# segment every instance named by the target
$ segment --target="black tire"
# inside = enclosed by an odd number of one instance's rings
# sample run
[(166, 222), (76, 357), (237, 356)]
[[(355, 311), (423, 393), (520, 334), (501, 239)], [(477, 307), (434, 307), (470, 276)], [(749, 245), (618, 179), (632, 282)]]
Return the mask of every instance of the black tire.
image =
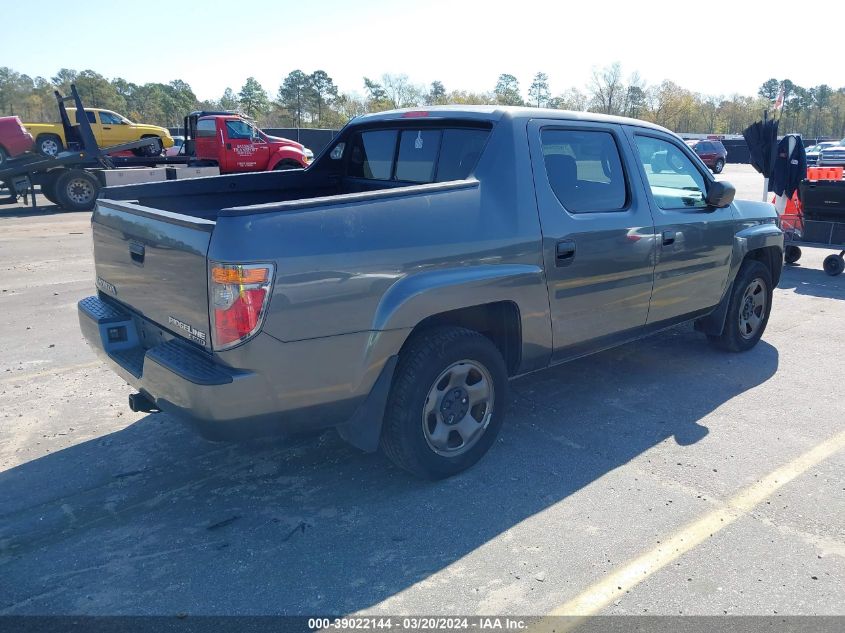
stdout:
[(133, 150), (133, 152), (136, 156), (145, 157), (150, 157), (159, 156), (163, 149), (163, 144), (160, 137), (145, 136), (141, 139), (151, 138), (155, 138), (159, 141), (157, 147), (153, 146), (146, 146)]
[(823, 259), (823, 268), (826, 273), (831, 276), (837, 276), (845, 270), (845, 258), (840, 255), (832, 254)]
[[(475, 331), (456, 327), (442, 327), (418, 334), (401, 353), (388, 399), (381, 439), (381, 447), (389, 459), (399, 467), (421, 478), (436, 480), (454, 475), (474, 465), (491, 447), (503, 423), (507, 404), (507, 372), (502, 355), (490, 339)], [(485, 408), (479, 421), (465, 398), (461, 401), (451, 400), (453, 405), (459, 407), (464, 403), (463, 421), (470, 415), (481, 425), (470, 445), (443, 448), (445, 453), (439, 453), (430, 442), (431, 429), (426, 430), (425, 408), (430, 401), (429, 393), (437, 389), (447, 378), (441, 377), (455, 367), (462, 368), (467, 366), (483, 368), (493, 389), (488, 403), (482, 404)], [(444, 395), (437, 413), (430, 413), (428, 417), (442, 415), (449, 395), (463, 387), (449, 389), (451, 377), (441, 391)], [(464, 442), (457, 430), (460, 424), (455, 424), (447, 433), (449, 444), (455, 434)], [(447, 422), (443, 419), (434, 423), (448, 428)], [(476, 384), (487, 378), (482, 377)], [(467, 379), (466, 386), (472, 385)]]
[(2, 168), (5, 164), (8, 159), (8, 154), (5, 149), (1, 146), (0, 147), (0, 168)]
[[(724, 351), (739, 352), (750, 350), (757, 344), (765, 330), (771, 311), (773, 291), (771, 273), (768, 267), (756, 260), (747, 259), (742, 264), (732, 287), (723, 331), (721, 335), (707, 335), (710, 342)], [(750, 310), (746, 302), (749, 298), (746, 293), (751, 290), (756, 281), (762, 284), (761, 292), (765, 295), (758, 298), (759, 293), (752, 291), (751, 300), (761, 298), (766, 300), (759, 314), (756, 307)], [(750, 320), (743, 321), (743, 316), (753, 314), (759, 321), (752, 330), (748, 331)]]
[(60, 174), (56, 180), (55, 191), (56, 202), (61, 208), (72, 211), (85, 211), (93, 209), (101, 185), (94, 176), (84, 170), (76, 169), (70, 169)]
[(55, 156), (63, 151), (64, 147), (59, 136), (52, 134), (43, 134), (38, 137), (36, 141), (36, 148), (39, 153), (46, 156)]
[(714, 165), (713, 171), (715, 174), (719, 174), (723, 171), (724, 165), (725, 165), (724, 160), (718, 158)]
[(800, 248), (796, 246), (789, 245), (785, 247), (784, 257), (785, 263), (790, 264), (794, 264), (799, 261), (802, 255), (802, 252)]
[(56, 195), (56, 181), (61, 172), (52, 171), (54, 172), (48, 172), (40, 187), (41, 193), (47, 200), (56, 205), (58, 205), (58, 201)]
[(274, 166), (273, 170), (284, 170), (299, 169), (303, 167), (300, 164), (290, 160), (281, 160), (278, 164)]

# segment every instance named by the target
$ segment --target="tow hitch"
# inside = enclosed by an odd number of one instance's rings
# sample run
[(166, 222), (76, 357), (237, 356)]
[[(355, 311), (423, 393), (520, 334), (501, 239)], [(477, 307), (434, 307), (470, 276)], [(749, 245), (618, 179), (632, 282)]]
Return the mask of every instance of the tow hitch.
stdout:
[(134, 412), (142, 412), (147, 413), (156, 412), (160, 412), (160, 410), (152, 400), (140, 393), (130, 394), (128, 398), (129, 404), (129, 408)]

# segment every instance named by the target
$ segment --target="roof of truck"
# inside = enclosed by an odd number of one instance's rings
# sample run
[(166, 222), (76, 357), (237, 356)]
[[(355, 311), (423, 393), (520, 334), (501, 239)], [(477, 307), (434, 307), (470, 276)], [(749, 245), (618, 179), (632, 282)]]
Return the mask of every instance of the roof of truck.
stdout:
[(626, 117), (587, 112), (518, 106), (482, 105), (447, 105), (445, 106), (430, 106), (391, 110), (363, 115), (354, 119), (351, 124), (369, 123), (379, 120), (389, 120), (415, 118), (443, 118), (497, 121), (503, 118), (520, 119), (549, 119), (599, 122), (642, 127), (671, 133), (671, 131), (661, 126), (642, 120)]

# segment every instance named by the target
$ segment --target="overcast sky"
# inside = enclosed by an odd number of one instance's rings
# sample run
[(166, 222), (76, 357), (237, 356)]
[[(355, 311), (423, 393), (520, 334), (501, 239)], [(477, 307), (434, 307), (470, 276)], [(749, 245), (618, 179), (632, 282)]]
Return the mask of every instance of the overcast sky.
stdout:
[(285, 74), (294, 69), (327, 71), (343, 91), (363, 93), (362, 76), (377, 78), (386, 72), (407, 74), (415, 84), (441, 80), (448, 90), (490, 91), (501, 72), (517, 76), (524, 94), (537, 70), (548, 73), (553, 96), (572, 86), (584, 90), (593, 69), (620, 60), (626, 77), (635, 70), (650, 84), (669, 79), (693, 91), (714, 95), (755, 94), (760, 84), (770, 77), (785, 78), (806, 87), (826, 82), (837, 88), (845, 84), (845, 72), (835, 56), (826, 64), (822, 45), (795, 31), (819, 20), (841, 32), (845, 25), (845, 2), (803, 3), (821, 12), (802, 17), (799, 2), (733, 0), (704, 3), (685, 0), (543, 2), (524, 0), (514, 2), (446, 0), (354, 0), (162, 2), (158, 0), (72, 3), (66, 0), (4, 3), (0, 63), (32, 76), (52, 76), (60, 67), (95, 70), (110, 78), (119, 76), (136, 83), (163, 82), (178, 78), (188, 81), (200, 99), (219, 97), (227, 86), (237, 91), (249, 75), (255, 76), (273, 96)]

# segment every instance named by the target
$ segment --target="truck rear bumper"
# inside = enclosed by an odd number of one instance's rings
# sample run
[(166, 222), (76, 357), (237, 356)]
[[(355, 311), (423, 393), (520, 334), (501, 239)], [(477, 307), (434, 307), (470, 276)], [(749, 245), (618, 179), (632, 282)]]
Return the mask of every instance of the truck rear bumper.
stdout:
[(280, 397), (281, 388), (257, 373), (233, 369), (218, 362), (210, 355), (175, 337), (145, 349), (139, 339), (138, 316), (125, 311), (121, 307), (94, 296), (79, 301), (78, 312), (81, 331), (90, 345), (111, 368), (151, 401), (162, 411), (190, 422), (207, 438), (217, 440), (240, 439), (328, 427), (345, 422), (359, 402), (335, 402), (332, 406), (309, 409), (285, 410)]

